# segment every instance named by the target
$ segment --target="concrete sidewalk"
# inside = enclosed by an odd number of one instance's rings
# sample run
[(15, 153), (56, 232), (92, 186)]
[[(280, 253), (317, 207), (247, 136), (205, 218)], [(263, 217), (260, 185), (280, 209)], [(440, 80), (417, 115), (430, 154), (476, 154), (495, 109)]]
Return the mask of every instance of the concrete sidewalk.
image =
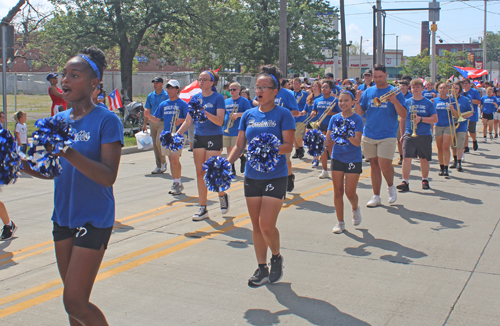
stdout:
[[(278, 220), (285, 268), (282, 282), (254, 289), (246, 286), (257, 265), (252, 243), (252, 232), (242, 188), (242, 176), (238, 176), (229, 192), (231, 207), (228, 216), (220, 216), (217, 194), (209, 194), (210, 221), (194, 222), (190, 218), (197, 210), (197, 192), (192, 153), (184, 151), (182, 156), (184, 193), (176, 198), (168, 194), (172, 180), (169, 174), (151, 175), (155, 155), (149, 151), (123, 155), (115, 190), (117, 223), (91, 298), (92, 302), (102, 309), (111, 325), (446, 325), (500, 325), (500, 246), (498, 200), (500, 194), (497, 162), (500, 157), (500, 141), (481, 145), (478, 151), (467, 155), (463, 173), (453, 171), (449, 180), (437, 176), (438, 161), (431, 162), (431, 190), (421, 190), (419, 172), (413, 169), (409, 193), (399, 193), (397, 203), (388, 206), (384, 181), (382, 193), (383, 206), (369, 209), (365, 205), (372, 195), (368, 164), (364, 164), (358, 191), (363, 221), (357, 229), (352, 226), (349, 203), (344, 200), (347, 231), (339, 236), (331, 232), (336, 220), (331, 179), (318, 179), (320, 170), (311, 168), (310, 160), (293, 160), (296, 183), (295, 190), (289, 195)], [(2, 198), (19, 229), (14, 240), (0, 243), (0, 283), (4, 292), (0, 296), (0, 325), (68, 325), (61, 297), (62, 290), (52, 247), (50, 218), (53, 205), (53, 183), (23, 176), (15, 185), (3, 187)], [(401, 168), (397, 166), (395, 183), (399, 183)]]

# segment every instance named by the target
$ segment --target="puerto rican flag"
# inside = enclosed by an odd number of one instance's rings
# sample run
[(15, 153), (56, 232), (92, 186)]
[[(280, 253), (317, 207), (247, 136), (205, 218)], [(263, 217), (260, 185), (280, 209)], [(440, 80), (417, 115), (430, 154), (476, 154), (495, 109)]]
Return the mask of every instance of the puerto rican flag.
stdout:
[(476, 87), (480, 87), (481, 85), (481, 83), (479, 81), (475, 81), (473, 82)]
[(460, 72), (461, 75), (465, 78), (478, 78), (485, 75), (488, 75), (488, 71), (484, 69), (477, 69), (470, 67), (464, 67), (454, 66), (455, 69)]
[(122, 107), (123, 107), (120, 96), (117, 89), (116, 89), (110, 93), (107, 97), (109, 102), (109, 106), (110, 110), (116, 110)]
[(195, 81), (185, 87), (180, 93), (179, 98), (183, 100), (188, 103), (193, 95), (197, 94), (202, 92), (202, 91), (199, 87), (198, 81), (196, 79)]

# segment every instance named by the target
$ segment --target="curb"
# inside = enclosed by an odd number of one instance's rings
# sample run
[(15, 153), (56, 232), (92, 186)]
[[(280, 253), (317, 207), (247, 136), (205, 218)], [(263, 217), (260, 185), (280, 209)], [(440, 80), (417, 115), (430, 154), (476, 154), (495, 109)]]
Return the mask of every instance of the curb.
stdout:
[(131, 147), (126, 147), (122, 148), (121, 155), (125, 155), (132, 154), (136, 153), (150, 151), (154, 149), (152, 148), (145, 150), (140, 150), (136, 147), (138, 146), (129, 146)]

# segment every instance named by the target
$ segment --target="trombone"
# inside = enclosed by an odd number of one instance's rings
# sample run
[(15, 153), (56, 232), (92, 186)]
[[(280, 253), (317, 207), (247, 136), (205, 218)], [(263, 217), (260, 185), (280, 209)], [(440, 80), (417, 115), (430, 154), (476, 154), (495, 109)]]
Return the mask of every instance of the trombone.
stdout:
[(447, 106), (449, 112), (448, 113), (448, 117), (450, 132), (452, 139), (452, 147), (457, 147), (457, 139), (456, 128), (457, 128), (459, 124), (458, 121), (455, 121), (451, 107), (452, 105), (451, 98), (449, 95), (449, 103)]
[(336, 103), (335, 98), (332, 102), (323, 113), (319, 118), (317, 121), (310, 123), (312, 129), (319, 129), (320, 126), (322, 122), (328, 115), (332, 110)]
[(234, 125), (234, 120), (230, 117), (234, 114), (237, 113), (239, 107), (238, 104), (234, 104), (233, 108), (229, 116), (229, 119), (227, 123), (227, 126), (226, 130), (224, 130), (225, 133), (229, 133), (229, 129)]
[(170, 128), (171, 135), (175, 133), (177, 128), (176, 123), (179, 116), (180, 110), (177, 109), (177, 105), (175, 103), (174, 108), (175, 113), (171, 121)]
[[(455, 122), (455, 128), (458, 128), (459, 124), (464, 121), (466, 120), (462, 115), (460, 109), (460, 105), (459, 105), (457, 97), (455, 93), (452, 89), (449, 89), (448, 92), (448, 96), (450, 101), (450, 105), (455, 104), (456, 104), (458, 115), (458, 117), (456, 121)], [(451, 102), (451, 98), (452, 94), (455, 100), (454, 102)]]
[(310, 114), (303, 122), (297, 122), (296, 125), (296, 131), (297, 131), (301, 132), (309, 123), (313, 118)]
[(413, 106), (413, 101), (412, 99), (411, 112), (411, 116), (412, 132), (411, 137), (416, 137), (418, 136), (416, 133), (416, 125), (415, 120), (417, 116), (416, 108), (414, 104)]
[(374, 105), (378, 107), (383, 103), (387, 102), (389, 97), (393, 95), (399, 95), (397, 94), (401, 93), (401, 86), (394, 88), (387, 93), (379, 97), (375, 97), (373, 100)]

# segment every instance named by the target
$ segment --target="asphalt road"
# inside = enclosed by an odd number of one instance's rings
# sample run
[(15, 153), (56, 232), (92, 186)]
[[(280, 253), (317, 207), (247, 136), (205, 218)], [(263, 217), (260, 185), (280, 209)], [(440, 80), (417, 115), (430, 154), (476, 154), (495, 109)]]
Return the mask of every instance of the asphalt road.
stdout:
[[(182, 158), (185, 194), (174, 198), (168, 191), (172, 182), (170, 174), (150, 175), (154, 165), (153, 152), (136, 152), (122, 156), (118, 180), (115, 185), (116, 209), (116, 225), (90, 300), (102, 309), (111, 325), (445, 325), (500, 325), (500, 283), (499, 186), (498, 163), (500, 148), (499, 142), (481, 144), (478, 151), (467, 155), (463, 174), (453, 171), (449, 180), (437, 176), (438, 161), (431, 162), (430, 190), (421, 190), (419, 172), (413, 169), (409, 193), (398, 194), (398, 202), (388, 206), (386, 190), (382, 191), (383, 207), (368, 208), (364, 205), (372, 196), (369, 165), (365, 162), (358, 190), (363, 221), (356, 229), (350, 222), (349, 205), (345, 199), (347, 231), (339, 236), (331, 232), (336, 220), (331, 179), (318, 180), (320, 170), (311, 168), (310, 159), (293, 160), (296, 183), (295, 190), (289, 194), (278, 220), (285, 266), (283, 279), (277, 284), (251, 288), (246, 285), (256, 266), (249, 221), (240, 174), (229, 191), (231, 208), (227, 216), (221, 216), (216, 194), (209, 194), (210, 221), (194, 222), (190, 218), (197, 210), (197, 195), (192, 154), (186, 151)], [(24, 176), (16, 184), (4, 187), (0, 196), (6, 204), (12, 219), (20, 227), (14, 240), (0, 243), (0, 325), (68, 325), (67, 317), (62, 304), (62, 285), (57, 271), (51, 235), (51, 213), (53, 206), (53, 183)], [(396, 183), (400, 182), (401, 167), (396, 166)]]

